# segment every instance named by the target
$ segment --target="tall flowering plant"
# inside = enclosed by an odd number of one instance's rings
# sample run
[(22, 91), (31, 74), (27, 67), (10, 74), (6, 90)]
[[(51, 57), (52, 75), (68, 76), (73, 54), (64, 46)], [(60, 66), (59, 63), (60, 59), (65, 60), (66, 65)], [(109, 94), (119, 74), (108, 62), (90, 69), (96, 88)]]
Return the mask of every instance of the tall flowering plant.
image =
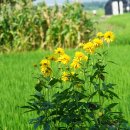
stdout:
[(107, 64), (105, 60), (106, 51), (104, 49), (105, 44), (110, 44), (114, 40), (114, 36), (113, 32), (106, 32), (104, 35), (102, 32), (98, 32), (95, 38), (86, 43), (79, 44), (80, 48), (71, 56), (67, 54), (63, 48), (57, 48), (53, 54), (41, 60), (40, 65), (40, 71), (38, 77), (37, 75), (38, 82), (35, 87), (37, 93), (33, 95), (33, 99), (29, 101), (27, 106), (22, 106), (29, 111), (33, 111), (37, 112), (38, 117), (29, 121), (34, 124), (34, 128), (40, 127), (46, 130), (106, 130), (111, 129), (115, 130), (122, 129), (127, 129), (127, 122), (124, 120), (121, 112), (114, 111), (113, 109), (118, 103), (113, 102), (114, 98), (119, 98), (117, 94), (113, 91), (116, 84), (108, 83), (106, 80), (106, 73), (105, 68)]

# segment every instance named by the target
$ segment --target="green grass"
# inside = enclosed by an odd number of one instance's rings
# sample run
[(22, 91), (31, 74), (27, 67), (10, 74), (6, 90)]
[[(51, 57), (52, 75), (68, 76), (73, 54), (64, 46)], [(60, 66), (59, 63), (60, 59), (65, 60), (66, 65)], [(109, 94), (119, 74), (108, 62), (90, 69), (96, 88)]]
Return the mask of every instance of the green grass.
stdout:
[(98, 19), (97, 29), (98, 31), (102, 31), (104, 32), (108, 30), (113, 31), (115, 33), (116, 37), (116, 44), (121, 44), (125, 45), (126, 44), (130, 44), (130, 13), (128, 13), (126, 14), (114, 16), (105, 17), (101, 17), (100, 20)]
[(130, 46), (128, 45), (125, 46), (121, 45), (118, 45), (110, 47), (109, 52), (109, 56), (108, 56), (110, 60), (114, 61), (114, 62), (118, 64), (112, 64), (110, 63), (107, 68), (108, 72), (109, 72), (108, 77), (108, 81), (118, 84), (117, 85), (115, 89), (118, 94), (120, 98), (119, 102), (119, 106), (118, 109), (122, 111), (123, 111), (123, 112), (125, 116), (129, 121), (130, 124), (130, 103), (129, 105), (130, 97), (130, 79), (129, 81), (130, 75), (130, 59), (129, 61), (130, 57), (129, 52)]
[[(0, 127), (4, 130), (29, 130), (33, 129), (32, 125), (29, 125), (28, 122), (29, 119), (34, 117), (35, 116), (30, 113), (26, 114), (23, 114), (24, 110), (19, 108), (18, 106), (20, 106), (25, 105), (28, 100), (29, 98), (30, 100), (30, 95), (34, 93), (34, 86), (37, 81), (36, 80), (32, 78), (32, 74), (35, 70), (33, 66), (35, 64), (39, 63), (39, 61), (49, 52), (45, 52), (37, 51), (35, 52), (31, 52), (12, 54), (8, 54), (0, 55), (0, 99), (1, 103), (0, 108)], [(110, 63), (107, 68), (107, 69), (109, 73), (107, 76), (107, 80), (117, 84), (116, 88), (116, 92), (118, 93), (120, 97), (119, 104), (117, 109), (118, 109), (124, 112), (125, 116), (129, 121), (130, 123), (130, 106), (129, 102), (130, 94), (130, 79), (129, 81), (130, 75), (130, 57), (129, 53), (130, 47), (129, 45), (124, 46), (118, 45), (114, 45), (116, 46), (110, 46), (108, 59), (113, 61), (117, 63), (117, 65), (113, 64)], [(70, 55), (74, 51), (68, 51)]]
[(25, 102), (30, 98), (29, 95), (33, 94), (34, 88), (35, 87), (33, 87), (36, 81), (33, 79), (32, 78), (32, 74), (34, 71), (33, 64), (38, 63), (39, 63), (39, 61), (43, 56), (44, 52), (43, 54), (39, 52), (32, 52), (34, 53), (15, 54), (5, 55), (1, 55), (0, 58), (0, 91), (0, 99), (1, 103), (0, 108), (0, 116), (1, 114), (0, 122), (0, 126), (2, 129), (3, 130), (30, 130), (31, 128), (28, 124), (27, 122), (31, 115), (29, 114), (23, 114), (24, 111), (23, 110), (18, 108), (18, 106), (26, 105), (25, 104)]

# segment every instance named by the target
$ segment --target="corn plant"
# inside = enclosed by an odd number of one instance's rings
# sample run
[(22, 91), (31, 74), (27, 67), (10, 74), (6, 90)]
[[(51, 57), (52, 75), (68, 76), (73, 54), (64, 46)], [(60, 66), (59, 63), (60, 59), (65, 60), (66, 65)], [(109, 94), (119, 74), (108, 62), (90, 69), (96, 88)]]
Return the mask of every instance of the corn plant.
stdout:
[(59, 10), (52, 18), (50, 26), (48, 30), (47, 29), (46, 42), (48, 44), (50, 44), (50, 46), (57, 46), (70, 47), (74, 47), (78, 45), (81, 42), (87, 41), (91, 36), (94, 28), (93, 29), (93, 24), (90, 19), (89, 19), (87, 14), (83, 9), (83, 8), (80, 4), (76, 3), (72, 4), (67, 4), (67, 3), (62, 7), (63, 9), (58, 8)]

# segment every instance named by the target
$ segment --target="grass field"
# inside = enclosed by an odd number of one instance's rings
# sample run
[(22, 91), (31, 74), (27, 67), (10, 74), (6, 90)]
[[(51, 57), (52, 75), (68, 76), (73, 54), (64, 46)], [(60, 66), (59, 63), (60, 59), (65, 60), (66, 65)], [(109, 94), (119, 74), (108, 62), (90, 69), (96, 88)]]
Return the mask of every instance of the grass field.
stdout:
[[(34, 93), (34, 86), (36, 82), (36, 80), (32, 78), (32, 73), (34, 72), (34, 68), (33, 65), (40, 62), (39, 61), (48, 53), (46, 52), (37, 51), (35, 52), (30, 52), (14, 54), (10, 54), (0, 55), (0, 99), (1, 103), (0, 108), (0, 116), (1, 114), (0, 123), (0, 128), (3, 130), (33, 130), (32, 126), (28, 124), (28, 119), (35, 117), (33, 116), (35, 115), (28, 114), (24, 114), (24, 109), (19, 109), (18, 105), (19, 106), (25, 105), (26, 101), (30, 98), (30, 95)], [(129, 102), (130, 98), (130, 79), (129, 81), (130, 75), (130, 57), (129, 53), (130, 47), (129, 45), (124, 46), (118, 45), (114, 45), (109, 48), (109, 60), (112, 60), (117, 63), (117, 65), (113, 64), (110, 63), (107, 69), (109, 73), (108, 78), (108, 80), (113, 82), (117, 84), (116, 89), (116, 91), (120, 96), (119, 104), (117, 109), (119, 109), (124, 112), (125, 116), (129, 121), (130, 123), (130, 106)], [(71, 53), (71, 51), (68, 52)]]

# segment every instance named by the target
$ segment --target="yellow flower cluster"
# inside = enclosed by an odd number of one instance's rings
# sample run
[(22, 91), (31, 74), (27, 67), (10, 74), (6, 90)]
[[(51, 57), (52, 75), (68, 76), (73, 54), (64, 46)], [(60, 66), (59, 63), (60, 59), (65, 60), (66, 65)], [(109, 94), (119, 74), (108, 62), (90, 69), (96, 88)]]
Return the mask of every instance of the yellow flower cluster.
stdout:
[(87, 42), (89, 43), (85, 43), (83, 47), (83, 49), (87, 52), (91, 54), (93, 54), (95, 50), (95, 47), (93, 43), (91, 42)]
[[(58, 49), (54, 50), (54, 54), (50, 56), (46, 59), (43, 59), (40, 63), (41, 67), (41, 71), (45, 78), (46, 77), (51, 76), (52, 72), (52, 70), (50, 64), (51, 61), (59, 62), (65, 65), (69, 63), (70, 59), (70, 55), (69, 57), (66, 53), (65, 55), (65, 52), (63, 48), (56, 48)], [(62, 80), (63, 78), (65, 82), (65, 72), (62, 78)]]
[(69, 74), (68, 73), (64, 71), (62, 74), (62, 78), (60, 78), (64, 81), (66, 81), (70, 78), (68, 78)]
[(73, 59), (73, 61), (70, 66), (75, 69), (76, 69), (80, 68), (80, 64), (78, 59)]
[[(41, 71), (45, 78), (46, 77), (51, 76), (52, 74), (51, 62), (53, 61), (59, 63), (63, 64), (64, 66), (61, 67), (60, 72), (62, 72), (58, 74), (61, 74), (61, 80), (66, 81), (68, 81), (71, 76), (73, 76), (74, 72), (73, 73), (73, 74), (70, 72), (72, 67), (75, 70), (73, 71), (77, 71), (77, 69), (81, 68), (81, 67), (84, 63), (88, 61), (88, 56), (84, 53), (80, 51), (75, 52), (75, 55), (72, 61), (69, 60), (71, 60), (70, 56), (66, 54), (63, 48), (58, 48), (54, 50), (54, 54), (50, 56), (46, 59), (43, 59), (40, 63), (41, 67)], [(108, 43), (108, 44), (114, 40), (114, 36), (113, 32), (107, 31), (109, 32), (107, 32), (103, 34), (102, 32), (98, 32), (96, 36), (97, 37), (93, 39), (86, 43), (80, 43), (80, 47), (82, 47), (85, 53), (86, 52), (90, 54), (93, 54), (97, 48), (102, 46), (104, 42)], [(64, 69), (67, 68), (69, 69)]]
[(101, 32), (98, 32), (96, 36), (100, 38), (101, 38), (105, 35)]
[(55, 54), (63, 55), (65, 53), (63, 48), (58, 48), (55, 50)]
[(109, 31), (105, 33), (104, 36), (104, 40), (108, 43), (112, 42), (113, 41), (115, 37), (113, 33), (114, 32)]
[(48, 57), (48, 60), (52, 61), (56, 61), (57, 60), (55, 56), (53, 55), (52, 55)]
[(41, 67), (41, 71), (44, 76), (47, 77), (51, 75), (52, 71), (51, 67), (50, 66), (50, 61), (46, 59), (43, 59), (40, 63)]
[(87, 56), (81, 52), (79, 52), (79, 51), (75, 53), (75, 56), (70, 66), (75, 69), (81, 68), (80, 67), (80, 62), (83, 61), (87, 61), (88, 60), (88, 56)]
[(75, 73), (73, 72), (67, 72), (65, 71), (63, 72), (61, 77), (62, 81), (68, 81), (69, 80), (72, 75), (73, 77)]
[(60, 62), (63, 64), (68, 64), (70, 60), (70, 57), (66, 54), (65, 53), (64, 49), (62, 48), (56, 48), (58, 49), (54, 50), (54, 54), (57, 55), (57, 60), (55, 61)]
[(75, 53), (75, 59), (79, 60), (79, 61), (83, 60), (87, 61), (88, 59), (88, 57), (81, 52), (79, 52), (79, 51)]
[(83, 47), (84, 50), (88, 53), (93, 54), (95, 52), (96, 48), (97, 48), (103, 45), (103, 42), (107, 42), (108, 44), (112, 42), (114, 40), (114, 36), (113, 32), (109, 31), (104, 34), (102, 32), (98, 32), (96, 36), (98, 36), (92, 40), (88, 42), (83, 44), (81, 42), (79, 46), (82, 47)]
[(95, 47), (100, 47), (103, 43), (103, 41), (101, 39), (97, 38), (93, 39), (94, 48)]
[(70, 62), (70, 57), (66, 54), (64, 54), (60, 56), (57, 60), (57, 61), (62, 63), (63, 64), (68, 64), (69, 60)]

